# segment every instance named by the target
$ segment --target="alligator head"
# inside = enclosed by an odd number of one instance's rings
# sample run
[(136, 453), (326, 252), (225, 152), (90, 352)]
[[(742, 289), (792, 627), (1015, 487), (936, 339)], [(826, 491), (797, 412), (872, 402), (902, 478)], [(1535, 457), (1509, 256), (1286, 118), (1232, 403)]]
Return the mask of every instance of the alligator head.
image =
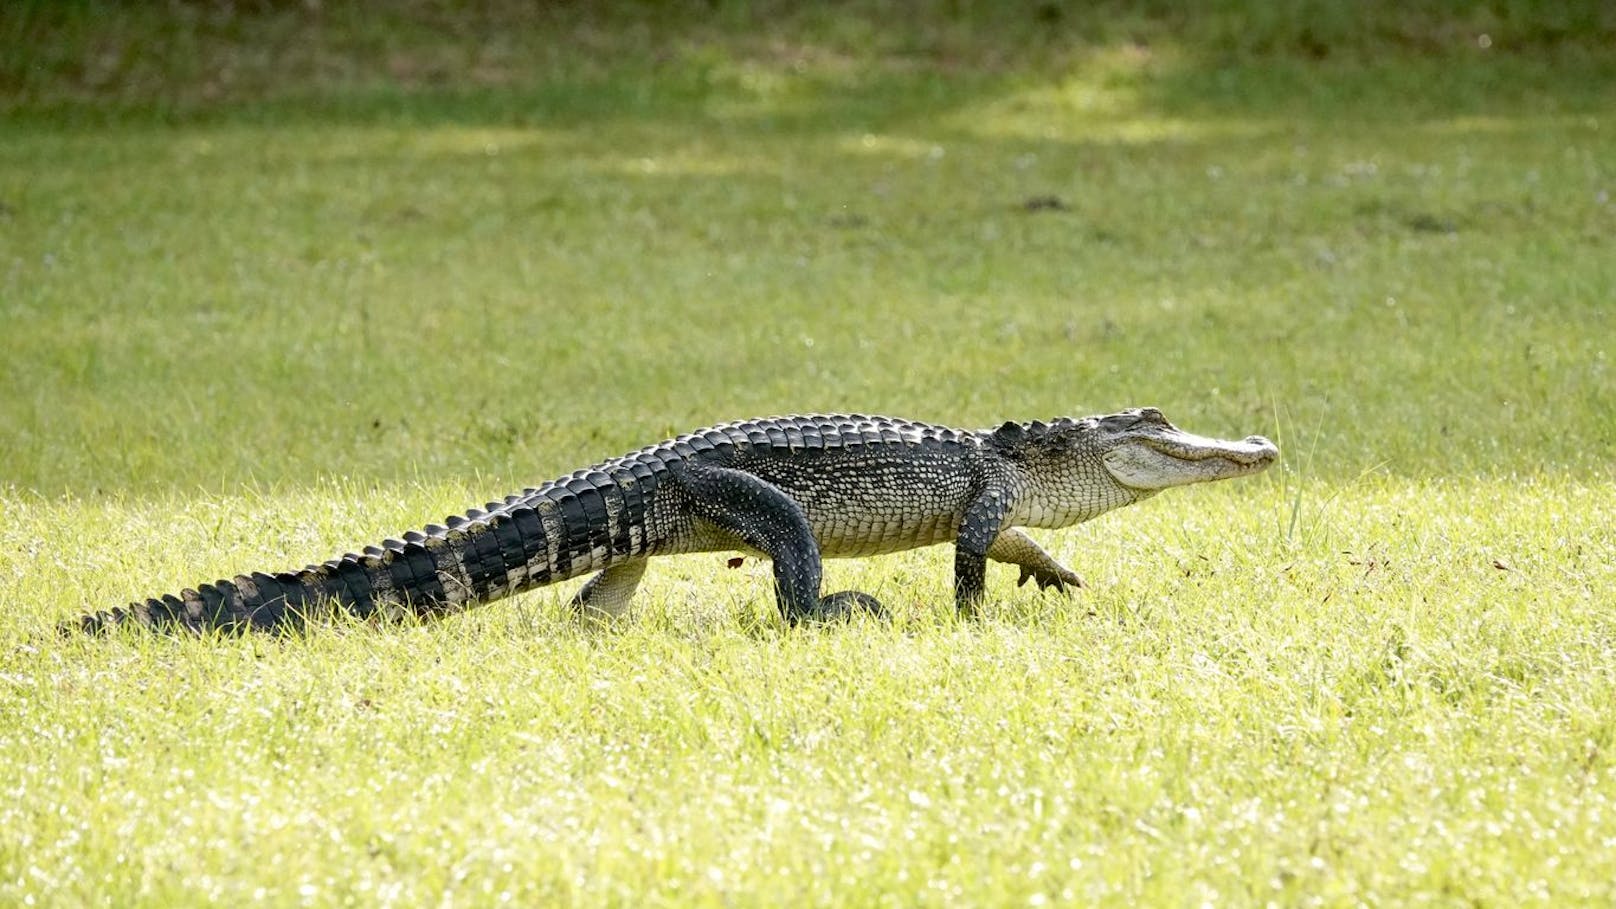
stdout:
[(1093, 439), (1105, 468), (1116, 481), (1131, 489), (1154, 491), (1176, 486), (1238, 477), (1257, 473), (1269, 467), (1278, 457), (1278, 448), (1265, 437), (1253, 435), (1239, 441), (1222, 440), (1187, 433), (1173, 426), (1157, 408), (1147, 407), (1101, 417), (1095, 422)]
[(1007, 424), (992, 434), (994, 444), (1019, 465), (1026, 480), (1015, 519), (1028, 526), (1063, 527), (1149, 497), (1168, 487), (1239, 477), (1263, 471), (1278, 458), (1277, 446), (1258, 435), (1235, 441), (1206, 438), (1176, 429), (1158, 409), (1145, 407), (1103, 416), (1058, 420), (1051, 423)]

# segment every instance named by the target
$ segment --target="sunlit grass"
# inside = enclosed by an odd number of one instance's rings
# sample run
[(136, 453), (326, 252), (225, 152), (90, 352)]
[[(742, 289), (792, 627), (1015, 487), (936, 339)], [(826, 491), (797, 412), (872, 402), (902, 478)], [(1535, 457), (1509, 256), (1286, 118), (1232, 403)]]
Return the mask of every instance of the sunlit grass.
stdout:
[[(901, 891), (922, 902), (1021, 902), (1037, 898), (1175, 900), (1185, 892), (1231, 900), (1402, 899), (1451, 887), (1484, 901), (1608, 899), (1603, 856), (1616, 833), (1604, 755), (1612, 736), (1613, 657), (1611, 489), (1540, 476), (1509, 487), (1473, 479), (1420, 483), (1383, 479), (1304, 490), (1305, 530), (1287, 540), (1285, 484), (1274, 478), (1181, 493), (1051, 538), (1054, 550), (1088, 574), (1093, 588), (1071, 600), (1012, 588), (1007, 571), (992, 576), (994, 602), (982, 619), (960, 623), (946, 607), (947, 550), (832, 565), (831, 583), (875, 590), (896, 607), (894, 622), (790, 632), (772, 616), (756, 570), (726, 571), (719, 556), (679, 558), (657, 566), (634, 620), (610, 630), (580, 625), (562, 608), (562, 591), (544, 591), (432, 627), (327, 629), (296, 639), (50, 641), (50, 622), (80, 602), (224, 571), (229, 564), (313, 557), (465, 496), (462, 489), (330, 486), (271, 496), (129, 505), (7, 499), (4, 578), (8, 647), (0, 695), (11, 727), (4, 739), (6, 895), (164, 903), (171, 900), (385, 901), (532, 899), (838, 903)], [(92, 552), (111, 562), (61, 566), (59, 551)]]
[[(1512, 21), (1385, 10), (1366, 40), (1333, 11), (1269, 11), (1242, 30), (1233, 3), (1195, 24), (1109, 7), (1098, 30), (958, 3), (888, 29), (880, 4), (795, 12), (731, 3), (705, 17), (537, 7), (507, 31), (430, 6), (420, 22), (333, 3), (323, 19), (283, 9), (169, 33), (163, 19), (83, 17), (0, 65), (8, 127), (0, 144), (0, 845), (0, 903), (847, 905), (1609, 903), (1616, 822), (1609, 762), (1616, 691), (1616, 378), (1611, 374), (1616, 174), (1609, 58), (1548, 8)], [(765, 565), (714, 554), (657, 562), (632, 618), (604, 628), (579, 622), (564, 606), (575, 581), (425, 627), (322, 627), (300, 638), (58, 640), (57, 621), (243, 570), (296, 568), (699, 424), (790, 410), (862, 409), (973, 426), (1155, 403), (1190, 431), (1276, 437), (1285, 460), (1258, 478), (1180, 491), (1042, 540), (1091, 584), (1072, 600), (1017, 587), (997, 568), (980, 618), (954, 615), (947, 548), (829, 565), (827, 586), (869, 590), (893, 608), (893, 621), (793, 631), (775, 616)]]

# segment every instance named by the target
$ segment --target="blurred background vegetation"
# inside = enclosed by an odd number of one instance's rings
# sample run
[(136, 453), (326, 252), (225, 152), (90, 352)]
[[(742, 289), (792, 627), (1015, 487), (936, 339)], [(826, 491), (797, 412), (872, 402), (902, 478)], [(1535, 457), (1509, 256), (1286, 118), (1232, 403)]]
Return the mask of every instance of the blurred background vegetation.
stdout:
[(1603, 469), (1616, 440), (1609, 348), (1615, 207), (1616, 5), (1592, 2), (1102, 2), (580, 3), (454, 2), (146, 3), (16, 0), (0, 7), (0, 257), (0, 437), (11, 482), (28, 489), (213, 487), (324, 476), (485, 475), (483, 482), (518, 485), (713, 420), (786, 410), (865, 408), (970, 425), (1155, 402), (1192, 429), (1286, 435), (1297, 464), (1346, 480), (1381, 467), (1412, 475)]
[(1103, 47), (1165, 48), (1207, 66), (1259, 58), (1365, 61), (1391, 54), (1466, 60), (1486, 54), (1605, 58), (1616, 41), (1616, 6), (1591, 0), (1428, 0), (1424, 2), (1309, 0), (1207, 0), (1186, 4), (1157, 0), (1097, 0), (1078, 4), (1053, 0), (854, 0), (809, 4), (786, 2), (553, 2), (409, 0), (390, 2), (161, 2), (129, 4), (83, 0), (12, 0), (0, 14), (8, 51), (0, 61), (0, 86), (10, 107), (37, 107), (85, 101), (192, 111), (209, 101), (272, 99), (334, 89), (511, 87), (554, 73), (577, 79), (633, 71), (652, 73), (705, 56), (755, 61), (790, 71), (904, 67), (949, 73), (1057, 70)]

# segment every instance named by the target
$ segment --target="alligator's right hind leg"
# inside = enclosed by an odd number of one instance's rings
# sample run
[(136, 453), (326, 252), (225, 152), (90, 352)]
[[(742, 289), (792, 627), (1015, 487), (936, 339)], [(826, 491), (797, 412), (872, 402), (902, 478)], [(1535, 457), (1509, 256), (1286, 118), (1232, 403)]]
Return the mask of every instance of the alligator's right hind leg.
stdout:
[(639, 558), (612, 565), (592, 577), (577, 593), (572, 600), (572, 605), (584, 613), (617, 617), (626, 612), (639, 583), (644, 575), (649, 559)]
[(801, 506), (773, 484), (743, 471), (709, 465), (689, 464), (676, 475), (696, 514), (727, 536), (771, 558), (779, 607), (788, 622), (842, 618), (859, 608), (880, 615), (885, 611), (877, 599), (858, 591), (842, 591), (821, 597), (822, 563), (819, 548)]

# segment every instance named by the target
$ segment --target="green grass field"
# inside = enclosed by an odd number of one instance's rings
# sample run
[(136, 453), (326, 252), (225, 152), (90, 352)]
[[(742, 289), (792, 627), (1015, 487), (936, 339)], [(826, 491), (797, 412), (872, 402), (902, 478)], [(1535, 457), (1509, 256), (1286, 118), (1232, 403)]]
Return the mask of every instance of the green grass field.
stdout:
[[(156, 12), (84, 2), (15, 4), (0, 20), (0, 905), (1408, 905), (1609, 905), (1616, 900), (1616, 318), (1616, 20), (1598, 4), (1368, 5), (1211, 3), (1187, 19), (1160, 3), (715, 4), (689, 7), (463, 4), (170, 6)], [(982, 617), (953, 614), (948, 548), (829, 565), (828, 588), (860, 587), (889, 603), (894, 620), (792, 630), (776, 618), (765, 565), (687, 556), (654, 565), (632, 619), (605, 629), (574, 620), (564, 584), (427, 627), (324, 628), (302, 638), (57, 640), (58, 620), (245, 570), (295, 568), (699, 424), (766, 413), (854, 408), (969, 426), (1148, 404), (1200, 434), (1275, 437), (1285, 460), (1263, 477), (1183, 490), (1042, 540), (1091, 583), (1073, 599), (1019, 588), (998, 568)]]

